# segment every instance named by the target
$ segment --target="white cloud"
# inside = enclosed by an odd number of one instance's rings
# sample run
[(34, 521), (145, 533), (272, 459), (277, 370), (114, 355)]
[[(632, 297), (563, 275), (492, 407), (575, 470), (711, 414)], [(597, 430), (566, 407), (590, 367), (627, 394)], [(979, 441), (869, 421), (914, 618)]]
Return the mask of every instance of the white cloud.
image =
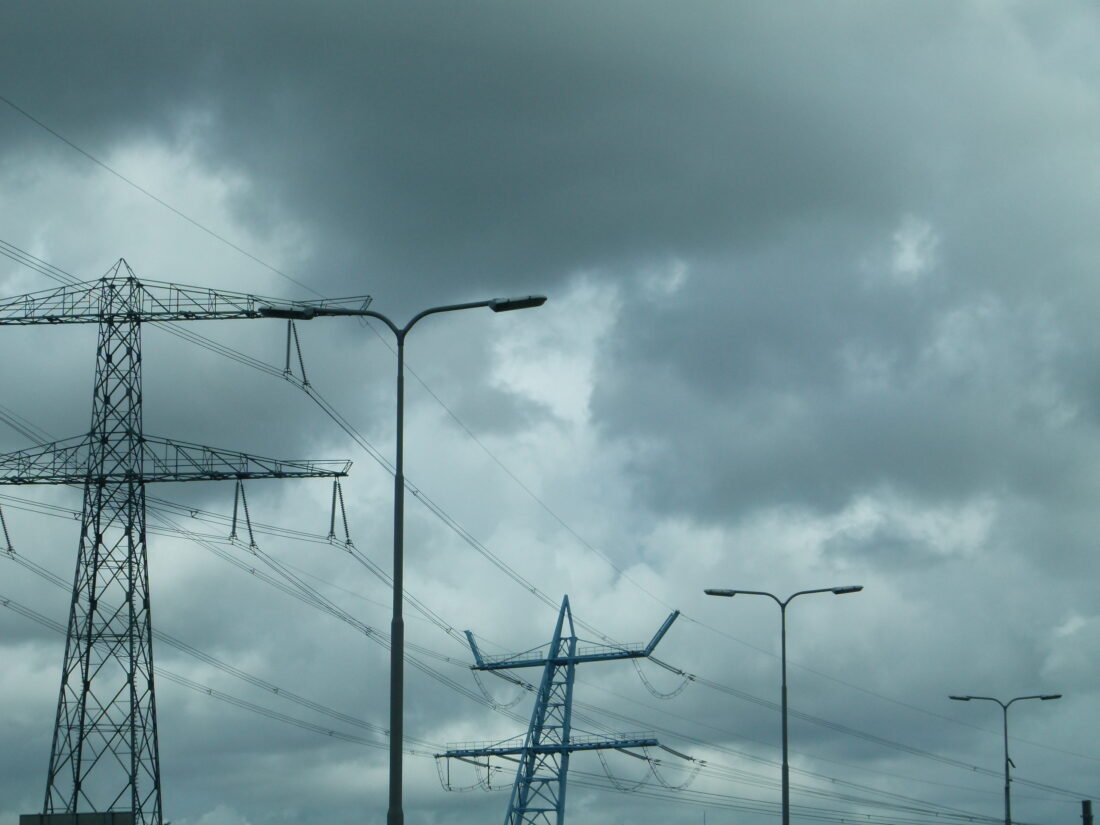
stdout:
[[(250, 820), (232, 807), (225, 805), (219, 805), (212, 810), (202, 815), (193, 821), (193, 825), (254, 825)], [(192, 825), (188, 820), (180, 820), (178, 825)]]
[(939, 238), (931, 222), (911, 214), (907, 214), (892, 235), (893, 244), (890, 271), (896, 281), (902, 284), (914, 284), (935, 265), (939, 244)]
[(617, 289), (591, 276), (577, 278), (567, 293), (555, 297), (548, 313), (549, 323), (518, 325), (495, 345), (492, 379), (494, 385), (546, 406), (557, 416), (575, 425), (585, 423), (589, 416), (589, 403), (593, 388), (595, 364), (605, 337), (613, 327), (621, 303)]

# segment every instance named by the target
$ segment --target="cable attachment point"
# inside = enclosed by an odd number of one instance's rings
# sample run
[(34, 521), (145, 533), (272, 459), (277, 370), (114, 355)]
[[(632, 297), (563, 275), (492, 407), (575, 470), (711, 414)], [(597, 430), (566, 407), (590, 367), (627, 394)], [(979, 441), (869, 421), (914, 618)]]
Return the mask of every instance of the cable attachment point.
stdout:
[(343, 543), (346, 548), (354, 548), (354, 543), (350, 538), (350, 534), (346, 512), (345, 504), (341, 485), (338, 479), (334, 479), (333, 493), (331, 507), (329, 532), (327, 537), (329, 541), (334, 543), (337, 538), (335, 529), (336, 521), (337, 506), (339, 507), (345, 538)]
[(303, 388), (308, 388), (310, 384), (306, 375), (299, 337), (294, 320), (288, 318), (285, 365), (282, 376), (291, 381), (298, 382), (292, 373), (291, 360), (292, 342), (296, 353), (301, 375), (300, 383)]
[(234, 506), (229, 541), (238, 541), (237, 528), (239, 510), (243, 511), (245, 522), (249, 537), (249, 547), (254, 550), (259, 548), (255, 541), (250, 518), (249, 510), (242, 480), (238, 479), (236, 483), (234, 501)]
[(2, 508), (0, 508), (0, 527), (2, 527), (3, 535), (5, 546), (3, 550), (10, 555), (14, 555), (15, 551), (12, 545), (8, 529)]

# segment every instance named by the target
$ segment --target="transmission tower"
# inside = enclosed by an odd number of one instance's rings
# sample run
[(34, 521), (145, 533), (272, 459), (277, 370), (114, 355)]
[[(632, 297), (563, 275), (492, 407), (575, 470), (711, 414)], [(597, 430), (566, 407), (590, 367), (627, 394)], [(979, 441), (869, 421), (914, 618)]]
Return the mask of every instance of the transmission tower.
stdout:
[(532, 651), (501, 657), (486, 658), (480, 652), (470, 630), (466, 632), (476, 663), (472, 669), (487, 671), (529, 667), (543, 667), (543, 673), (529, 727), (522, 744), (515, 740), (472, 748), (456, 748), (436, 756), (469, 760), (496, 756), (518, 758), (519, 765), (510, 798), (504, 825), (564, 825), (567, 775), (570, 753), (581, 751), (658, 746), (657, 739), (640, 736), (617, 738), (589, 734), (574, 736), (572, 730), (572, 702), (576, 666), (581, 663), (648, 657), (680, 613), (674, 610), (644, 649), (633, 649), (602, 645), (579, 649), (568, 599), (565, 595), (546, 656), (531, 656)]
[(272, 302), (246, 295), (138, 280), (123, 259), (103, 279), (0, 300), (0, 325), (98, 323), (98, 340), (91, 427), (89, 434), (0, 456), (0, 484), (83, 484), (81, 528), (61, 682), (42, 816), (29, 815), (27, 821), (66, 823), (101, 821), (93, 812), (117, 812), (111, 820), (162, 825), (162, 801), (155, 700), (147, 544), (145, 484), (153, 482), (329, 477), (345, 477), (351, 462), (280, 461), (144, 435), (142, 421), (141, 323), (148, 322), (260, 318), (258, 307)]

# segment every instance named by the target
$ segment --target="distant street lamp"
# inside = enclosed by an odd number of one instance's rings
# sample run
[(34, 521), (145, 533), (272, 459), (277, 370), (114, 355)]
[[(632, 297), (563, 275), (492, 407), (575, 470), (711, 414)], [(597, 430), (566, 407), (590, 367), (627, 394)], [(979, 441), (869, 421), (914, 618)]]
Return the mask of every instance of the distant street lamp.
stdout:
[(1007, 717), (1008, 707), (1016, 701), (1035, 699), (1046, 701), (1060, 699), (1062, 694), (1046, 694), (1015, 697), (1007, 702), (991, 697), (966, 695), (962, 696), (950, 695), (950, 699), (960, 701), (982, 700), (995, 702), (1002, 708), (1003, 716), (1004, 762), (1005, 779), (1004, 784), (1004, 793), (1005, 825), (1011, 825), (1010, 781), (1010, 766), (1015, 767), (1009, 756), (1008, 750)]
[(805, 590), (797, 592), (782, 600), (772, 593), (760, 591), (725, 589), (705, 589), (705, 594), (713, 596), (730, 597), (737, 595), (755, 595), (769, 597), (779, 605), (781, 612), (781, 660), (782, 678), (781, 701), (782, 731), (782, 825), (790, 825), (788, 739), (787, 668), (786, 653), (786, 607), (796, 597), (809, 594), (826, 593), (841, 595), (859, 592), (864, 588), (860, 585)]
[(384, 323), (395, 335), (397, 346), (396, 435), (394, 483), (393, 550), (390, 690), (389, 796), (387, 825), (404, 825), (402, 796), (403, 780), (404, 628), (402, 612), (403, 602), (403, 540), (404, 506), (403, 450), (404, 440), (404, 344), (409, 331), (423, 318), (429, 315), (483, 307), (499, 312), (539, 307), (547, 300), (545, 296), (526, 296), (517, 298), (497, 299), (432, 307), (418, 313), (401, 328), (386, 316), (373, 310), (317, 306), (267, 306), (258, 309), (261, 316), (294, 320), (308, 320), (322, 316), (355, 316), (376, 318)]

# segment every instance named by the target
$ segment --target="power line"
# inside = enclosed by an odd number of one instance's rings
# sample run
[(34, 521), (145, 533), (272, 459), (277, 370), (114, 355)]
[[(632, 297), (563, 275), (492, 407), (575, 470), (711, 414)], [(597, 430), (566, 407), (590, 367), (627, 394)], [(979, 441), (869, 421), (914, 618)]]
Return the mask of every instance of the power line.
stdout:
[[(250, 357), (198, 335), (171, 325), (165, 325), (169, 331), (182, 333), (180, 337), (207, 348), (271, 375), (287, 378), (295, 385), (307, 393), (334, 421), (381, 465), (392, 474), (392, 466), (370, 442), (365, 439), (360, 432), (314, 389), (302, 381), (291, 378), (274, 366)], [(406, 480), (407, 488), (412, 494), (424, 502), (428, 509), (476, 550), (487, 558), (513, 580), (545, 603), (553, 605), (553, 600), (497, 556), (490, 551), (443, 510), (414, 485)], [(842, 725), (795, 711), (795, 715), (815, 723), (845, 734), (855, 736), (877, 744), (902, 750), (913, 755), (922, 756), (964, 768), (996, 775), (994, 772), (989, 772), (971, 765), (934, 754), (899, 743), (888, 740)], [(764, 700), (733, 688), (678, 669), (658, 660), (658, 664), (691, 680), (727, 694), (732, 695), (775, 710), (775, 703)], [(0, 252), (33, 268), (58, 280), (64, 280), (73, 278), (66, 273), (5, 242), (1, 242), (11, 253), (0, 247)], [(446, 633), (457, 641), (462, 641), (458, 633), (452, 626), (424, 605), (413, 599), (410, 601), (416, 605), (419, 611)], [(287, 573), (286, 566), (279, 563), (275, 563), (281, 571), (280, 575), (286, 581), (296, 580), (297, 584), (291, 583), (289, 592), (294, 596), (296, 591), (301, 592), (309, 592), (302, 588), (300, 578)], [(389, 582), (388, 576), (375, 565), (365, 556), (356, 552), (357, 559), (383, 580)], [(328, 613), (332, 605), (322, 598), (319, 602), (314, 590), (314, 596), (306, 597), (307, 603), (311, 603)], [(1030, 783), (1025, 780), (1020, 780), (1022, 784), (1033, 784), (1044, 789), (1059, 793), (1075, 794), (1077, 793), (1038, 783)], [(847, 686), (878, 696), (889, 701), (895, 701), (866, 690), (854, 685)], [(579, 621), (577, 623), (606, 639), (599, 631)], [(286, 585), (276, 580), (272, 580), (267, 582), (277, 586), (283, 585), (279, 589), (286, 589)], [(938, 714), (931, 714), (949, 721), (957, 721)], [(476, 440), (476, 436), (462, 425), (464, 429)], [(921, 709), (914, 706), (904, 705), (920, 712)], [(186, 531), (182, 531), (190, 537), (196, 537)], [(497, 460), (501, 467), (506, 470), (503, 464)], [(732, 638), (729, 634), (722, 633), (722, 635)], [(515, 480), (523, 486), (519, 479)], [(254, 576), (256, 571), (250, 570)], [(595, 549), (590, 547), (593, 551), (598, 553)], [(697, 624), (703, 624), (693, 620)], [(967, 727), (976, 727), (971, 725)], [(1068, 754), (1082, 756), (1077, 754)]]
[[(887, 796), (903, 799), (907, 801), (921, 801), (919, 800), (913, 800), (909, 797), (899, 797), (899, 795), (887, 793), (871, 787), (861, 785), (806, 771), (798, 771), (809, 776), (820, 778), (835, 784), (838, 783), (864, 791), (879, 795), (886, 793)], [(268, 583), (278, 587), (291, 595), (301, 598), (308, 603), (326, 612), (330, 612), (323, 603), (310, 597), (303, 598), (303, 594), (299, 588), (287, 588), (280, 580), (267, 577), (262, 577)], [(765, 778), (732, 769), (724, 769), (728, 779), (737, 776), (749, 778), (752, 783), (759, 784), (770, 787), (774, 784), (774, 779)], [(196, 649), (177, 640), (165, 634), (165, 641), (196, 656), (202, 660), (211, 663), (211, 658), (202, 653)], [(715, 746), (710, 743), (688, 737), (686, 737), (688, 741), (692, 741), (706, 747), (752, 759), (755, 761), (760, 761), (766, 764), (772, 764), (767, 760), (761, 760), (750, 755), (720, 747)], [(632, 724), (640, 724), (639, 721), (623, 714), (609, 711), (591, 706), (578, 703), (582, 708), (588, 708), (604, 715), (610, 715), (614, 717), (618, 717)], [(225, 666), (220, 668), (228, 672), (254, 684), (257, 684), (256, 680), (241, 675), (239, 671), (231, 666)], [(32, 569), (36, 568), (37, 566), (23, 558), (12, 555), (10, 557), (22, 564)], [(449, 663), (454, 664), (466, 669), (465, 664), (450, 657), (445, 657), (436, 655), (437, 657)], [(58, 576), (52, 576), (47, 573), (46, 576), (56, 583), (61, 588), (65, 589), (65, 582)], [(519, 684), (529, 691), (534, 688), (530, 685), (514, 678), (510, 678), (507, 680)], [(604, 727), (581, 712), (576, 715), (580, 719), (588, 718), (590, 724), (595, 724), (599, 727)], [(259, 685), (277, 694), (281, 691), (269, 683)], [(804, 792), (812, 795), (818, 792), (808, 786), (799, 788), (800, 792)], [(452, 689), (456, 688), (454, 682), (443, 676), (444, 684)], [(501, 710), (501, 707), (489, 699), (488, 703), (493, 709)], [(470, 698), (478, 699), (460, 688), (460, 692)], [(42, 575), (45, 569), (38, 567), (35, 571)], [(682, 734), (671, 732), (674, 736), (680, 738), (685, 738)], [(515, 715), (505, 713), (509, 718), (518, 719)], [(251, 569), (248, 571), (255, 575), (257, 571)], [(284, 692), (288, 699), (293, 695)], [(186, 536), (188, 531), (180, 531)], [(157, 636), (159, 640), (162, 634), (158, 633)], [(924, 803), (934, 805), (936, 803)], [(314, 705), (306, 705), (311, 706), (317, 709)], [(200, 541), (199, 544), (206, 544)], [(944, 806), (937, 806), (942, 809)], [(234, 560), (234, 563), (240, 564)]]
[[(189, 342), (275, 377), (283, 378), (302, 391), (341, 429), (390, 475), (394, 473), (394, 466), (360, 431), (312, 386), (276, 367), (178, 325), (159, 324), (165, 331)], [(459, 537), (522, 588), (553, 610), (557, 610), (557, 602), (491, 551), (406, 477), (405, 488)], [(410, 368), (412, 375), (471, 439), (527, 494), (586, 548), (597, 555), (618, 573), (625, 575), (607, 556), (584, 539), (510, 470)], [(793, 666), (827, 680), (909, 710), (992, 735), (993, 731), (895, 699), (791, 661)], [(76, 280), (72, 275), (4, 241), (0, 241), (0, 253), (56, 280), (71, 284)], [(688, 615), (681, 614), (687, 621), (760, 653), (774, 657), (774, 653)], [(1013, 737), (1018, 741), (1047, 750), (1094, 761), (1100, 758), (1072, 752)], [(668, 669), (710, 686), (709, 682), (665, 663), (657, 662)], [(590, 624), (578, 618), (576, 624), (606, 640), (606, 636)], [(629, 582), (663, 606), (670, 606), (626, 576)], [(392, 350), (392, 346), (371, 326), (372, 330), (383, 344)], [(758, 703), (773, 704), (761, 699)]]
[(49, 126), (6, 97), (0, 95), (0, 101), (6, 104), (21, 115), (101, 168), (200, 230), (270, 271), (305, 289), (319, 297), (324, 297), (313, 288), (278, 268), (270, 264), (178, 209), (113, 168)]

